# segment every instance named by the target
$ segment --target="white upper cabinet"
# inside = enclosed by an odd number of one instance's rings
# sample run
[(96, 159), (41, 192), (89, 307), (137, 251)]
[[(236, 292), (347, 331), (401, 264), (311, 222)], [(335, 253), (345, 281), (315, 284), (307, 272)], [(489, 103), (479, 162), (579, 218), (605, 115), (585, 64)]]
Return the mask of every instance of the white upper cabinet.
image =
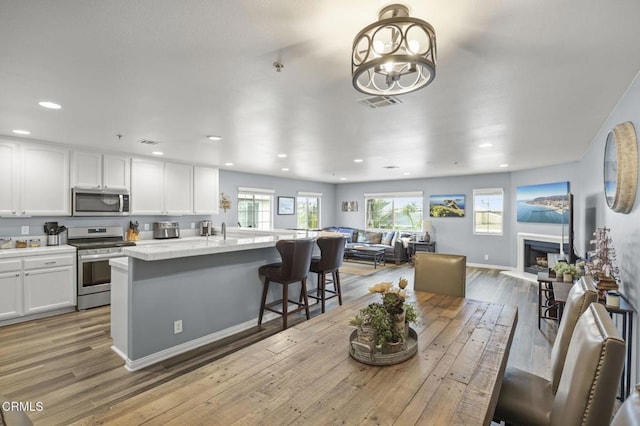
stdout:
[(19, 146), (10, 142), (0, 141), (0, 216), (13, 216), (18, 214), (20, 207), (19, 191), (20, 189), (20, 177), (18, 173), (19, 167)]
[(193, 166), (174, 163), (168, 163), (146, 159), (134, 158), (132, 162), (131, 191), (132, 214), (141, 215), (184, 215), (193, 214)]
[(184, 164), (170, 163), (165, 163), (165, 210), (166, 214), (183, 215), (193, 214), (193, 166)]
[(217, 168), (194, 166), (194, 214), (219, 214), (219, 173)]
[(71, 186), (76, 187), (98, 189), (130, 189), (130, 157), (88, 152), (73, 151), (72, 155), (71, 178)]
[(2, 181), (0, 192), (0, 216), (63, 216), (70, 215), (69, 156), (68, 150), (45, 145), (27, 144), (22, 144), (0, 141), (0, 174)]

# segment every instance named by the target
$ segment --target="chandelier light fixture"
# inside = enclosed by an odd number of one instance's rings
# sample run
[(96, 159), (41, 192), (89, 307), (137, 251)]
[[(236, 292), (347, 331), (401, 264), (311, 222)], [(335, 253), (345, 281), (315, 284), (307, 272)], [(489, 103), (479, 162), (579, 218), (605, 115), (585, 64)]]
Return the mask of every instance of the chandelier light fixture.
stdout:
[(378, 21), (364, 28), (354, 39), (352, 55), (352, 79), (354, 88), (363, 93), (373, 95), (399, 95), (419, 90), (432, 82), (436, 73), (436, 48), (435, 31), (430, 24), (420, 19), (409, 17), (409, 10), (407, 6), (399, 4), (392, 4), (380, 9)]

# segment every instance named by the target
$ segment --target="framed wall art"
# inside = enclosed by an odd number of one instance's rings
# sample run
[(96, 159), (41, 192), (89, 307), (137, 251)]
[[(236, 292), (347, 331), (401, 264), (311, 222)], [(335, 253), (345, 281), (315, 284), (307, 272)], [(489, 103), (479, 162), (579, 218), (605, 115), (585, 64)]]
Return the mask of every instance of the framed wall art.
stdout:
[(282, 197), (278, 197), (278, 215), (295, 215), (295, 197)]
[(568, 204), (569, 182), (557, 182), (552, 183), (522, 186), (518, 186), (516, 191), (517, 209), (517, 222), (554, 223), (562, 224), (568, 222)]
[(464, 217), (465, 213), (465, 194), (445, 194), (443, 195), (430, 195), (429, 200), (429, 211), (431, 217)]
[(356, 201), (343, 201), (342, 204), (342, 211), (345, 212), (357, 212), (358, 210), (358, 202)]

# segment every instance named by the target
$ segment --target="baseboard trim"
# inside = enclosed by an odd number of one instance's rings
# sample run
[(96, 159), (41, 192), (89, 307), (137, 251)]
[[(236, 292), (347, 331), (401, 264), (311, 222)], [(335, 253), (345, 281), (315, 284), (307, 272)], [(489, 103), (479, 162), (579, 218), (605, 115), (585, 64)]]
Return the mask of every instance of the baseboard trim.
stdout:
[[(214, 342), (251, 328), (256, 326), (257, 322), (257, 318), (239, 324), (219, 331), (163, 350), (134, 360), (129, 359), (124, 353), (114, 346), (110, 346), (112, 350), (125, 361), (124, 368), (131, 373), (162, 361), (200, 347)], [(266, 322), (281, 316), (276, 314), (265, 314), (262, 322)]]
[(500, 265), (483, 264), (475, 263), (467, 263), (467, 266), (482, 268), (489, 269), (509, 270), (513, 270), (513, 268), (511, 267)]

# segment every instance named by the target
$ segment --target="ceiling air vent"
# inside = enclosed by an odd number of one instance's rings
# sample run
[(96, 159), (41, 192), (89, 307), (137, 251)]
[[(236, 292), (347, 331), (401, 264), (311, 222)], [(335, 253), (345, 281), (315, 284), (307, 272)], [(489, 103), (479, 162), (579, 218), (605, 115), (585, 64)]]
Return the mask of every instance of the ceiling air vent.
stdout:
[(365, 98), (358, 100), (359, 103), (365, 106), (373, 109), (388, 106), (394, 105), (402, 103), (400, 99), (396, 97), (392, 96), (375, 96), (371, 97)]
[(161, 142), (145, 139), (141, 139), (143, 140), (139, 140), (138, 143), (142, 144), (151, 145), (157, 145)]

